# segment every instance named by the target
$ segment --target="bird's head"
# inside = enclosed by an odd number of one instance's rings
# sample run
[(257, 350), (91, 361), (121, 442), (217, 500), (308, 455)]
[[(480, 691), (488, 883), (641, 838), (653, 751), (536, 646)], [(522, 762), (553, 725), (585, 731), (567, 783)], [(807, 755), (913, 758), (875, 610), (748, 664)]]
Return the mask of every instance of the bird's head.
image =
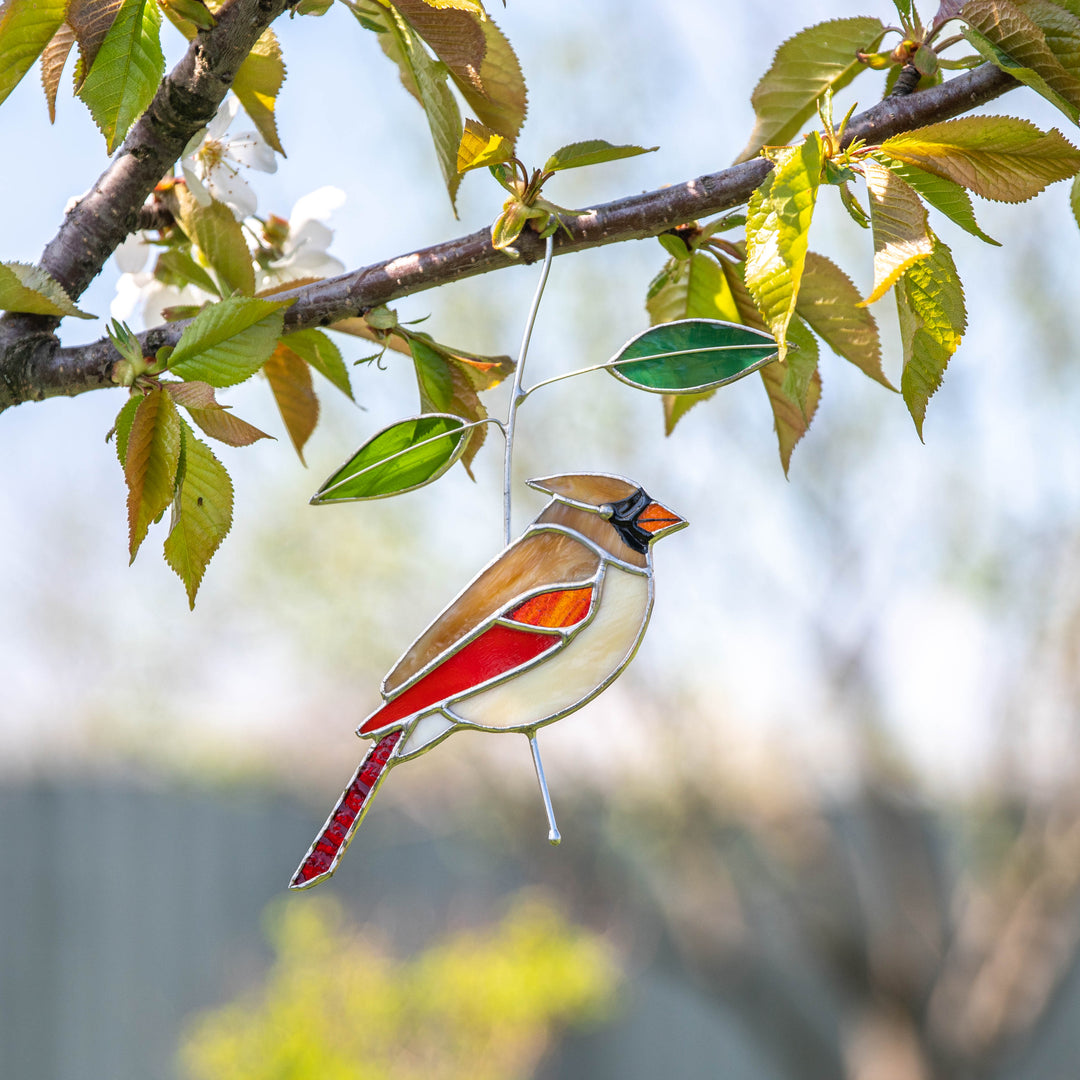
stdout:
[(610, 522), (624, 543), (634, 551), (645, 554), (654, 541), (687, 526), (687, 521), (649, 496), (642, 487), (625, 478), (602, 474), (567, 474), (528, 480), (529, 486), (551, 495), (560, 502), (593, 513)]

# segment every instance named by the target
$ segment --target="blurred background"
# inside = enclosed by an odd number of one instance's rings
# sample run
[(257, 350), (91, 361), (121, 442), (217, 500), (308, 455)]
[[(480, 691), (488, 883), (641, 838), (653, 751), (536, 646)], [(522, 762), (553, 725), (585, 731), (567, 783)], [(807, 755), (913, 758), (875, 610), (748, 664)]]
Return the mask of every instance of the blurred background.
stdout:
[[(263, 382), (228, 394), (238, 414), (279, 437), (250, 449), (218, 448), (237, 487), (234, 529), (208, 570), (194, 613), (160, 554), (160, 528), (127, 567), (124, 478), (105, 437), (123, 400), (119, 390), (19, 407), (0, 420), (0, 1032), (5, 1076), (46, 1080), (94, 1077), (692, 1077), (893, 1080), (1074, 1077), (1080, 1049), (1078, 714), (1080, 703), (1080, 384), (1075, 311), (1080, 240), (1062, 183), (1022, 208), (980, 203), (979, 224), (1005, 246), (996, 250), (938, 220), (966, 286), (970, 331), (929, 409), (923, 446), (900, 400), (828, 353), (821, 409), (784, 479), (762, 386), (748, 378), (694, 409), (665, 440), (660, 402), (598, 373), (538, 393), (522, 410), (516, 453), (516, 528), (540, 509), (524, 478), (574, 469), (628, 474), (692, 521), (657, 553), (657, 610), (636, 661), (605, 695), (540, 738), (565, 842), (550, 849), (526, 739), (462, 734), (391, 776), (334, 881), (296, 897), (284, 885), (365, 748), (351, 732), (376, 703), (380, 677), (437, 610), (501, 547), (500, 456), (493, 436), (477, 460), (475, 484), (458, 468), (432, 488), (381, 503), (309, 508), (310, 493), (373, 432), (416, 407), (415, 379), (400, 355), (353, 369), (356, 407), (322, 383), (323, 418), (299, 465)], [(531, 95), (519, 153), (530, 165), (585, 137), (662, 146), (658, 153), (555, 178), (549, 196), (578, 207), (721, 169), (744, 145), (752, 120), (748, 96), (780, 41), (816, 20), (863, 13), (890, 19), (889, 3), (811, 0), (790, 9), (692, 0), (675, 5), (555, 0), (492, 10), (520, 55)], [(465, 178), (455, 221), (438, 177), (425, 120), (371, 36), (339, 11), (278, 23), (289, 74), (277, 108), (287, 158), (273, 176), (251, 175), (265, 215), (328, 183), (345, 191), (331, 251), (352, 269), (485, 226), (501, 208), (501, 191), (483, 175)], [(83, 106), (63, 90), (55, 128), (32, 75), (0, 110), (0, 140), (12, 148), (0, 177), (2, 258), (36, 261), (64, 210), (106, 165), (102, 142)], [(644, 292), (665, 256), (654, 240), (558, 259), (532, 343), (532, 379), (600, 362), (645, 325)], [(475, 351), (515, 354), (537, 270), (522, 267), (395, 304), (441, 340)], [(824, 192), (810, 241), (869, 289), (870, 243)], [(989, 108), (1061, 127), (1063, 118), (1032, 93), (1015, 91)], [(898, 383), (898, 337), (891, 298), (877, 305), (889, 375)], [(110, 265), (79, 306), (105, 317), (120, 273)], [(876, 101), (882, 75), (865, 74), (837, 103)], [(100, 322), (64, 326), (66, 344), (101, 336)], [(371, 350), (342, 338), (348, 360)]]

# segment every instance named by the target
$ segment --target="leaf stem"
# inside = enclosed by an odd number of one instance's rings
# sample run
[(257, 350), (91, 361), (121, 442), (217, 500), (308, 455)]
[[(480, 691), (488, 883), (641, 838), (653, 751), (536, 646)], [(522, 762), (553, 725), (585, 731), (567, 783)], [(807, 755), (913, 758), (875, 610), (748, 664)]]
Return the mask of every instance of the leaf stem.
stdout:
[(504, 542), (509, 545), (511, 538), (511, 501), (512, 457), (518, 404), (526, 396), (522, 389), (522, 381), (527, 352), (539, 307), (548, 278), (553, 256), (553, 236), (548, 236), (545, 243), (545, 254), (541, 274), (525, 326), (517, 363), (506, 423), (504, 428), (505, 442), (504, 469)]

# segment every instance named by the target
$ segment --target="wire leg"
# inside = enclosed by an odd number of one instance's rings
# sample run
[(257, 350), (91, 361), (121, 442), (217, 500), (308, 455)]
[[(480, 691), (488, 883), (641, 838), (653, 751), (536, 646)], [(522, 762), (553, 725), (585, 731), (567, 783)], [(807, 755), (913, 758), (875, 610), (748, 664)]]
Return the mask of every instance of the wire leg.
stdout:
[(533, 734), (529, 740), (537, 776), (549, 824), (549, 840), (552, 845), (557, 847), (561, 842), (561, 835), (557, 827), (536, 736)]

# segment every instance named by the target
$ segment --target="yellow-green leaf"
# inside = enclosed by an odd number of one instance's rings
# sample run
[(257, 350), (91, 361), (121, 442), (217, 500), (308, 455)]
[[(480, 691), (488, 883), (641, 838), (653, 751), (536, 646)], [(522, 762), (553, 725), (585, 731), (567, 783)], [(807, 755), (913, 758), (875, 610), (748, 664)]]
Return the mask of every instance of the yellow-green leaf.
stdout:
[(474, 169), (508, 161), (514, 156), (513, 144), (503, 136), (477, 121), (466, 118), (464, 129), (457, 153), (457, 170), (462, 173)]
[(870, 199), (870, 213), (874, 245), (874, 286), (863, 304), (870, 304), (879, 299), (912, 264), (930, 255), (932, 243), (927, 224), (926, 210), (914, 190), (893, 171), (873, 158), (867, 158), (862, 162)]
[(791, 381), (789, 365), (796, 354), (791, 352), (785, 362), (778, 361), (761, 369), (760, 374), (766, 389), (773, 414), (781, 462), (787, 476), (793, 450), (808, 430), (818, 407), (821, 391), (820, 372), (815, 368), (806, 385), (805, 394), (801, 402), (792, 397), (786, 388)]
[(881, 364), (881, 349), (877, 324), (871, 312), (861, 304), (858, 290), (845, 272), (827, 257), (813, 252), (808, 252), (796, 309), (797, 313), (814, 332), (839, 356), (849, 361), (871, 378), (890, 389), (894, 389), (884, 374)]
[(187, 424), (180, 420), (183, 459), (179, 489), (173, 504), (173, 515), (169, 533), (164, 545), (165, 560), (183, 581), (192, 608), (207, 566), (231, 527), (233, 507), (233, 486), (228, 473), (209, 448), (197, 438)]
[(128, 441), (135, 414), (142, 399), (142, 394), (137, 392), (130, 396), (118, 414), (111, 435), (115, 435), (115, 446), (119, 463), (123, 467), (126, 461)]
[(161, 385), (177, 404), (185, 408), (194, 421), (207, 435), (234, 447), (248, 446), (261, 439), (272, 439), (273, 437), (233, 414), (228, 406), (224, 406), (216, 401), (213, 387), (203, 382), (180, 382), (162, 381)]
[(317, 424), (319, 413), (319, 404), (313, 388), (310, 369), (306, 362), (283, 343), (279, 343), (262, 367), (268, 379), (284, 423), (301, 462), (304, 463), (303, 448)]
[(939, 387), (949, 360), (958, 347), (966, 327), (966, 315), (963, 291), (951, 254), (947, 246), (935, 237), (931, 256), (909, 268), (896, 290), (898, 311), (904, 357), (901, 390), (921, 440), (927, 402)]
[(63, 23), (50, 40), (41, 55), (41, 77), (51, 122), (55, 122), (56, 112), (56, 99), (62, 73), (71, 49), (75, 42), (75, 32), (69, 24)]
[(321, 330), (309, 329), (288, 334), (282, 342), (328, 380), (345, 395), (354, 400), (348, 371), (341, 353), (336, 344)]
[(1080, 226), (1080, 175), (1074, 180), (1070, 190), (1070, 205), (1075, 219)]
[(260, 37), (237, 71), (232, 85), (232, 89), (265, 141), (275, 150), (284, 155), (276, 127), (275, 108), (277, 96), (287, 74), (279, 42), (272, 29), (268, 28)]
[(1029, 121), (1007, 116), (970, 116), (923, 127), (888, 139), (881, 145), (882, 152), (895, 159), (963, 185), (984, 198), (1007, 202), (1021, 202), (1034, 197), (1049, 184), (1075, 175), (1080, 169), (1080, 152), (1055, 129), (1043, 133)]
[(176, 185), (174, 191), (177, 201), (179, 222), (185, 233), (197, 246), (223, 285), (222, 293), (226, 296), (234, 292), (249, 296), (254, 292), (255, 280), (252, 256), (247, 244), (243, 227), (236, 219), (231, 209), (222, 202), (212, 200), (208, 206), (202, 206), (184, 185)]
[(0, 103), (6, 98), (50, 42), (65, 19), (66, 0), (5, 0), (0, 7)]
[(210, 305), (201, 311), (184, 331), (169, 359), (169, 371), (187, 381), (205, 381), (216, 387), (227, 387), (243, 381), (257, 371), (270, 356), (283, 329), (283, 308), (289, 303), (250, 298), (232, 298)]
[(857, 51), (872, 52), (886, 29), (878, 18), (854, 17), (827, 21), (803, 30), (779, 46), (770, 68), (757, 85), (751, 97), (756, 119), (750, 141), (736, 160), (740, 162), (755, 156), (764, 144), (787, 144), (799, 133), (804, 123), (814, 115), (818, 99), (829, 89), (836, 91), (847, 85), (864, 67), (857, 58)]
[[(818, 371), (820, 353), (817, 340), (800, 318), (796, 314), (791, 321), (789, 328), (789, 336), (792, 347), (780, 365), (784, 369), (781, 387), (785, 396), (798, 406), (808, 427), (812, 414), (808, 416), (811, 401), (812, 387), (820, 385), (813, 380)], [(816, 396), (812, 402), (815, 409), (817, 400)]]
[(164, 60), (159, 39), (161, 15), (155, 0), (125, 0), (79, 90), (79, 97), (87, 104), (96, 123), (106, 138), (107, 151), (111, 154), (122, 141), (130, 127), (150, 103), (164, 73)]
[(64, 288), (42, 268), (20, 263), (0, 263), (0, 310), (4, 310), (61, 317), (65, 316), (92, 319), (97, 317), (76, 308)]
[(823, 154), (820, 136), (814, 131), (801, 146), (785, 149), (777, 154), (774, 168), (750, 198), (747, 214), (745, 281), (770, 330), (776, 338), (783, 358), (786, 345), (786, 330), (797, 300), (808, 244), (808, 235), (821, 176)]
[(199, 29), (212, 30), (216, 24), (216, 19), (203, 0), (158, 0), (159, 5), (169, 14)]
[(127, 437), (124, 469), (128, 490), (129, 553), (133, 561), (151, 523), (159, 517), (172, 502), (180, 457), (180, 419), (170, 396), (155, 386), (137, 405)]
[(550, 156), (544, 167), (544, 172), (555, 172), (567, 169), (588, 166), (657, 151), (658, 147), (644, 147), (633, 145), (614, 145), (602, 139), (591, 139), (563, 146)]
[(1066, 69), (1051, 49), (1043, 32), (1019, 7), (1008, 0), (969, 0), (960, 11), (960, 18), (969, 25), (964, 35), (982, 56), (1047, 98), (1075, 123), (1080, 115), (1080, 77)]

